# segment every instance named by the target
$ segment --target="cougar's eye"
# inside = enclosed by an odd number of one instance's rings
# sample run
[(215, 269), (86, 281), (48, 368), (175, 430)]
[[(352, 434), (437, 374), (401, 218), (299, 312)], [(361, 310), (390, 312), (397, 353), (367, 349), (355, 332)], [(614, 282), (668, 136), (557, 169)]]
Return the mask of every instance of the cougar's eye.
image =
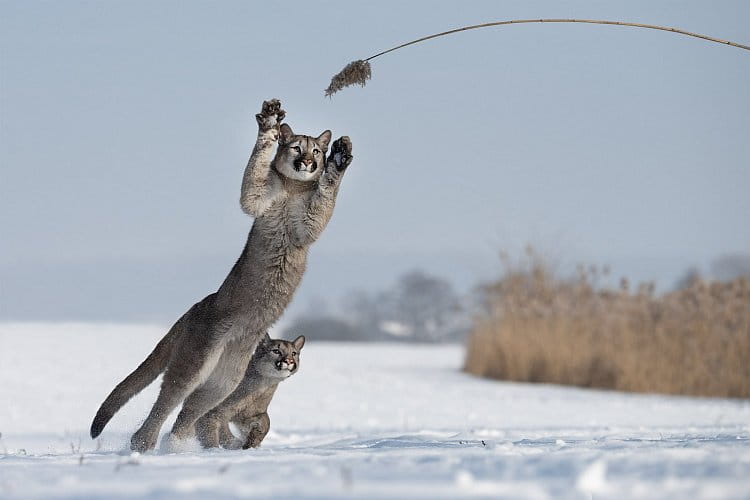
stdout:
[(280, 350), (278, 349), (274, 349), (271, 351), (275, 354), (281, 354)]
[(314, 149), (313, 152), (316, 156), (317, 155), (321, 152), (317, 149)]
[(294, 149), (297, 153), (301, 153), (301, 148), (298, 146), (293, 146), (292, 149)]
[(292, 352), (293, 356), (296, 356), (297, 354), (297, 352), (295, 351)]

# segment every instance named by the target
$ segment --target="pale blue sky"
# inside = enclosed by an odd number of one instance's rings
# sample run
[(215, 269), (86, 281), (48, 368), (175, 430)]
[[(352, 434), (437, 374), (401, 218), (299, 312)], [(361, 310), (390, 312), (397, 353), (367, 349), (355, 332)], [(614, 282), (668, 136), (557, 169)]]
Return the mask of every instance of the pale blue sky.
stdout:
[(515, 18), (566, 17), (610, 19), (668, 25), (750, 45), (750, 3), (746, 2), (201, 2), (68, 2), (2, 1), (0, 5), (0, 287), (0, 319), (170, 320), (217, 287), (240, 252), (251, 223), (238, 206), (240, 178), (256, 133), (254, 117), (263, 99), (280, 97), (296, 132), (316, 134), (327, 128), (353, 139), (355, 160), (343, 184), (334, 219), (312, 251), (309, 270), (293, 307), (300, 308), (318, 295), (334, 301), (349, 289), (385, 286), (404, 270), (422, 266), (464, 287), (498, 273), (497, 250), (517, 250), (530, 242), (563, 263), (611, 264), (615, 274), (656, 279), (666, 287), (689, 265), (705, 267), (711, 259), (725, 253), (750, 252), (750, 52), (664, 32), (595, 25), (523, 25), (479, 30), (437, 39), (374, 60), (372, 81), (366, 88), (349, 88), (328, 101), (321, 95), (331, 76), (348, 63), (412, 38), (468, 24)]

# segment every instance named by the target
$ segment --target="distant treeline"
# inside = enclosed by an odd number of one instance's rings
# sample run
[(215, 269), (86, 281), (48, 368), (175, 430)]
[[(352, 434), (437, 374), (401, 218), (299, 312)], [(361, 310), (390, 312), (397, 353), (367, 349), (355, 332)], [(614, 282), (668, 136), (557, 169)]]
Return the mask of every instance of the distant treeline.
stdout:
[(378, 292), (354, 291), (340, 300), (341, 307), (335, 311), (328, 311), (325, 306), (314, 308), (306, 314), (298, 316), (284, 332), (286, 338), (300, 333), (312, 340), (379, 341), (420, 342), (429, 343), (462, 341), (470, 327), (470, 305), (465, 298), (459, 295), (449, 281), (420, 271), (413, 271), (400, 276), (391, 287)]

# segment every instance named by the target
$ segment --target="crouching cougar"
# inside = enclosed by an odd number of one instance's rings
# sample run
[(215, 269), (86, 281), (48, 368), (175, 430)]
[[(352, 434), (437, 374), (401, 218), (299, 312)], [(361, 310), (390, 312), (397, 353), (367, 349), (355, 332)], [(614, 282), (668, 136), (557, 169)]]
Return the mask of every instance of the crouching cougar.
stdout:
[(277, 99), (264, 102), (256, 118), (259, 128), (257, 140), (244, 173), (240, 202), (243, 211), (255, 218), (244, 250), (219, 289), (193, 306), (177, 321), (145, 360), (112, 391), (102, 404), (93, 420), (90, 431), (92, 439), (99, 436), (110, 419), (129, 399), (149, 385), (160, 373), (164, 373), (159, 395), (145, 421), (131, 438), (131, 449), (142, 452), (154, 448), (161, 428), (166, 418), (179, 404), (183, 403), (169, 438), (184, 439), (193, 436), (196, 421), (228, 396), (240, 382), (256, 347), (267, 330), (279, 317), (290, 301), (302, 278), (310, 245), (317, 240), (331, 218), (342, 177), (352, 160), (352, 143), (346, 135), (333, 142), (330, 156), (326, 156), (332, 133), (328, 129), (316, 137), (295, 134), (290, 126), (282, 122), (286, 114)]
[[(242, 380), (232, 393), (216, 407), (200, 418), (196, 424), (198, 439), (203, 447), (210, 448), (221, 446), (228, 449), (245, 449), (258, 447), (270, 430), (270, 419), (268, 415), (268, 408), (280, 382), (287, 379), (298, 371), (300, 362), (300, 354), (305, 342), (305, 336), (299, 336), (293, 341), (272, 339), (267, 334), (258, 346), (249, 364)], [(240, 438), (235, 438), (229, 427), (230, 422), (235, 425), (240, 434)]]

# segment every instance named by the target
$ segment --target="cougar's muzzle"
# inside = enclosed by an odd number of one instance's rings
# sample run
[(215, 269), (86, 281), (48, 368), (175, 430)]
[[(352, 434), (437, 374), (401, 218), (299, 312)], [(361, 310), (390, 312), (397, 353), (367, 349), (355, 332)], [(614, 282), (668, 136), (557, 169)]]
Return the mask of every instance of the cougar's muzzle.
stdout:
[(295, 171), (302, 171), (310, 173), (314, 173), (318, 167), (317, 162), (311, 157), (306, 157), (294, 160), (293, 164)]

